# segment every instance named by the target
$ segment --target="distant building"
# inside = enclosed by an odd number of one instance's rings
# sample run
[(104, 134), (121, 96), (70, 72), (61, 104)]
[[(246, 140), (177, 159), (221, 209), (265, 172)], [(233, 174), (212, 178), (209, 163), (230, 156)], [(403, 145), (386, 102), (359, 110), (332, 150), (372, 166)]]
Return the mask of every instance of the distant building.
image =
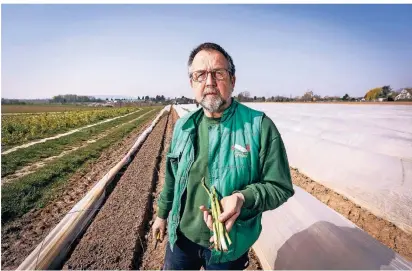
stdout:
[(410, 88), (405, 88), (401, 90), (400, 94), (395, 97), (395, 101), (400, 100), (412, 100), (412, 89)]

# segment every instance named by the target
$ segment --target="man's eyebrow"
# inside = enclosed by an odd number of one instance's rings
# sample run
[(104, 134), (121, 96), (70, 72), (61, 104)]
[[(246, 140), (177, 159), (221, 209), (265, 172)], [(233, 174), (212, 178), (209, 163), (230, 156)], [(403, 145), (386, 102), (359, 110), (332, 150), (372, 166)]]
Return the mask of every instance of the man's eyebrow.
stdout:
[[(218, 67), (216, 68), (210, 69), (211, 70), (215, 70), (226, 69), (228, 68), (222, 67)], [(197, 70), (193, 70), (193, 72), (203, 71), (207, 71), (209, 69), (199, 69)]]

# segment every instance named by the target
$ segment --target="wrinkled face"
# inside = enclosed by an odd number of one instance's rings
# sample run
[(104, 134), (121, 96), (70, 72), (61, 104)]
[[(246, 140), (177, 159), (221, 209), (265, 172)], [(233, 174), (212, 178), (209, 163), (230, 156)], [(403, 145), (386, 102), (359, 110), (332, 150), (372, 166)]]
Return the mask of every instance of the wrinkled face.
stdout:
[[(211, 50), (203, 50), (196, 54), (189, 72), (193, 75), (190, 81), (191, 86), (194, 91), (196, 101), (201, 104), (203, 108), (212, 113), (223, 112), (224, 110), (230, 102), (235, 83), (235, 77), (230, 75), (228, 71), (228, 62), (224, 56), (224, 55), (217, 51)], [(214, 71), (214, 73), (206, 73), (209, 71)]]

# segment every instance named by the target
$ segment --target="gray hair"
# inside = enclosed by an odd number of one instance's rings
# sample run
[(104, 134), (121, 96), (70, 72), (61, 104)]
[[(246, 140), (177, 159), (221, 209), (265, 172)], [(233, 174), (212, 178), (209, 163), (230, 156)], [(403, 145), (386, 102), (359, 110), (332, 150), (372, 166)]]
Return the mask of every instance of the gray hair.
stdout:
[(194, 57), (201, 51), (204, 50), (214, 50), (220, 52), (226, 59), (228, 63), (228, 70), (230, 75), (233, 76), (235, 75), (235, 65), (234, 65), (232, 57), (220, 46), (219, 45), (214, 43), (207, 42), (202, 44), (201, 44), (191, 51), (188, 62), (188, 68), (190, 69), (191, 66), (193, 62)]

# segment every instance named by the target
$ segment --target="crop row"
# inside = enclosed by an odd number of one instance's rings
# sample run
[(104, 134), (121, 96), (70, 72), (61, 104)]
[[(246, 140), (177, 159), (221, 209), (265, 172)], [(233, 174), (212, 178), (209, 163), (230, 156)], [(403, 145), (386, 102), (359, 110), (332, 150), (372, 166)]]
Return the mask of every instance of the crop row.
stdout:
[(45, 113), (32, 115), (8, 115), (2, 116), (2, 123), (1, 127), (2, 135), (1, 142), (3, 147), (15, 145), (27, 142), (36, 139), (44, 138), (53, 135), (86, 125), (91, 124), (107, 119), (127, 114), (139, 109), (136, 107), (125, 107), (121, 108), (111, 108), (99, 110), (81, 111), (72, 111), (56, 114)]

